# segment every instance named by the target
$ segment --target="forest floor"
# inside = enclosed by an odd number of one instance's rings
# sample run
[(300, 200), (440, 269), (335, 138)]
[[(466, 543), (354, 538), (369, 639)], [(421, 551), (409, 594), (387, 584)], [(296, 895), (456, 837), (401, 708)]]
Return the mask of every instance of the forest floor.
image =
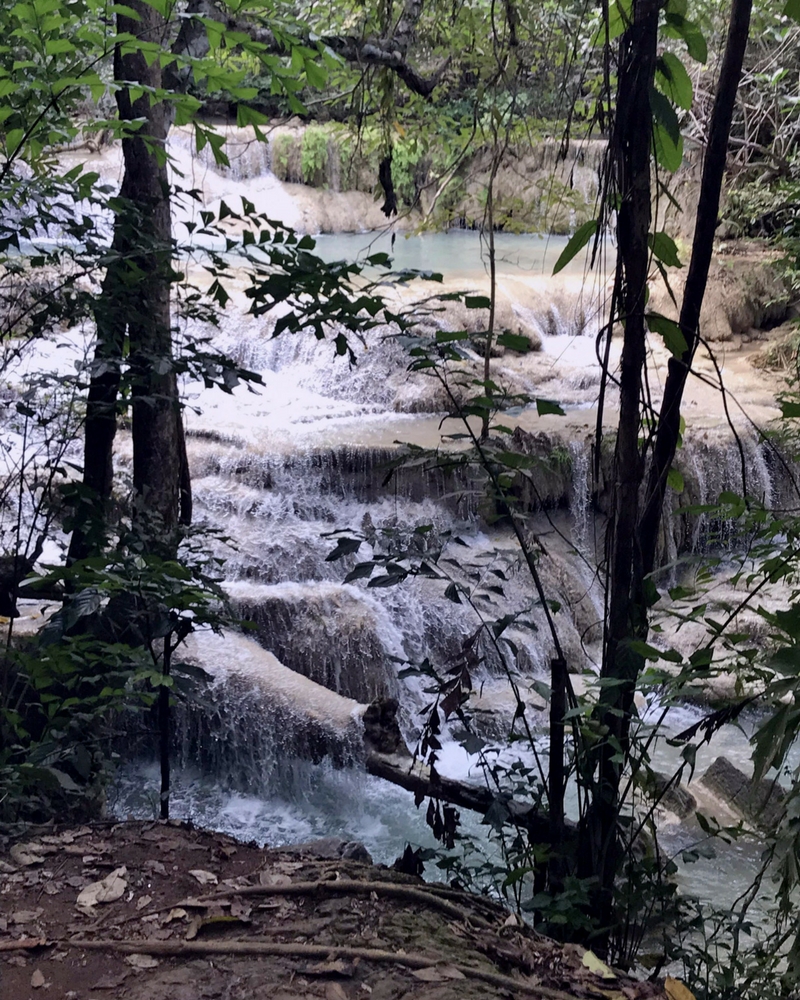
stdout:
[(376, 866), (336, 857), (316, 857), (297, 849), (270, 850), (177, 823), (128, 822), (29, 830), (24, 837), (6, 838), (0, 856), (0, 996), (5, 1000), (247, 1000), (264, 997), (279, 1000), (474, 1000), (499, 997), (617, 1000), (692, 996), (675, 979), (662, 985), (637, 982), (614, 972), (577, 946), (563, 948), (535, 933), (490, 901)]

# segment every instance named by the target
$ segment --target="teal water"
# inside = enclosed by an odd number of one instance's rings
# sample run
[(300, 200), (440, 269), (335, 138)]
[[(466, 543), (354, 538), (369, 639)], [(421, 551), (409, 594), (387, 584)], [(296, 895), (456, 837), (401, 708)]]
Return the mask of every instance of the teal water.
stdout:
[[(444, 278), (451, 277), (478, 279), (488, 276), (488, 244), (478, 231), (451, 230), (442, 232), (407, 235), (396, 233), (393, 245), (391, 233), (354, 233), (315, 236), (317, 254), (328, 263), (337, 260), (359, 261), (374, 253), (386, 253), (392, 255), (394, 268), (424, 270), (441, 273)], [(569, 237), (532, 234), (511, 234), (497, 233), (495, 237), (495, 250), (498, 272), (515, 276), (548, 276), (568, 242)], [(565, 273), (584, 273), (587, 255), (583, 250), (565, 267)]]

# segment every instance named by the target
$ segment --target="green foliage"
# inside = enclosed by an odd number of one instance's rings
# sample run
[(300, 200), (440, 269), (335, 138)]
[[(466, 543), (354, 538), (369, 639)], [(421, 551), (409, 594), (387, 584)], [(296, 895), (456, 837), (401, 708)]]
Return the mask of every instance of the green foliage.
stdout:
[(151, 555), (152, 545), (141, 532), (146, 522), (139, 516), (136, 530), (130, 528), (107, 554), (55, 569), (26, 583), (25, 595), (62, 590), (65, 601), (36, 634), (7, 647), (3, 665), (4, 696), (0, 709), (0, 731), (3, 737), (0, 758), (0, 799), (4, 819), (45, 819), (56, 810), (79, 816), (102, 807), (103, 786), (110, 773), (111, 750), (136, 718), (143, 729), (145, 712), (165, 685), (174, 699), (194, 696), (196, 684), (205, 676), (194, 667), (174, 662), (168, 677), (164, 670), (164, 656), (178, 648), (189, 633), (201, 629), (219, 629), (229, 618), (217, 579), (219, 563), (207, 556), (208, 538), (202, 531), (186, 535), (179, 562)]
[(800, 178), (800, 167), (793, 163), (791, 177), (770, 181), (761, 179), (744, 183), (733, 188), (728, 195), (724, 220), (737, 236), (759, 237), (768, 239), (782, 255), (776, 265), (794, 294), (800, 293)]
[(320, 126), (310, 126), (303, 132), (301, 155), (301, 170), (303, 183), (314, 187), (323, 188), (328, 188), (329, 146), (328, 130)]
[(294, 143), (293, 137), (285, 133), (278, 133), (271, 142), (270, 146), (272, 171), (278, 179), (285, 182), (291, 181), (290, 166)]

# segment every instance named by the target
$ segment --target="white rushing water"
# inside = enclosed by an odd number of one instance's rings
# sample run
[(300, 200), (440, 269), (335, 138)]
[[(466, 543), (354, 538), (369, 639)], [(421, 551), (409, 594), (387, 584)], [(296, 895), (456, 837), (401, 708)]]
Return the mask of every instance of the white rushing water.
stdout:
[[(174, 777), (172, 814), (273, 845), (333, 834), (363, 841), (378, 861), (393, 861), (406, 844), (432, 845), (431, 836), (410, 794), (364, 774), (360, 756), (356, 706), (382, 694), (399, 698), (403, 733), (412, 748), (419, 733), (420, 711), (429, 699), (424, 679), (398, 677), (403, 662), (429, 660), (442, 671), (452, 663), (481, 620), (473, 607), (448, 601), (441, 584), (418, 578), (390, 588), (368, 588), (365, 581), (342, 582), (353, 565), (392, 545), (426, 544), (413, 530), (421, 524), (457, 535), (446, 551), (456, 576), (471, 572), (503, 582), (503, 595), (489, 592), (478, 610), (487, 619), (530, 606), (536, 596), (507, 529), (488, 525), (476, 476), (415, 468), (382, 482), (401, 441), (432, 448), (441, 444), (443, 400), (429, 379), (407, 375), (408, 356), (387, 328), (371, 332), (357, 348), (357, 366), (335, 357), (331, 342), (274, 332), (276, 316), (249, 317), (241, 288), (233, 282), (231, 303), (216, 330), (189, 321), (179, 332), (188, 339), (202, 333), (264, 380), (253, 392), (240, 386), (230, 396), (191, 382), (183, 386), (197, 517), (233, 538), (234, 549), (219, 546), (233, 607), (257, 626), (247, 637), (201, 640), (193, 655), (215, 676), (208, 705), (184, 726), (183, 760)], [(608, 276), (586, 278), (586, 260), (579, 256), (556, 278), (549, 276), (566, 238), (498, 235), (499, 315), (509, 329), (527, 334), (542, 350), (494, 359), (492, 376), (520, 391), (564, 402), (567, 418), (538, 418), (534, 408), (509, 416), (540, 457), (559, 459), (537, 473), (547, 497), (531, 526), (544, 537), (540, 568), (548, 597), (560, 605), (555, 620), (572, 669), (591, 671), (597, 664), (602, 595), (593, 565), (600, 520), (592, 509), (590, 490), (591, 447), (600, 374), (595, 342), (607, 300)], [(477, 233), (454, 232), (417, 235), (353, 234), (320, 237), (316, 249), (325, 260), (359, 259), (370, 253), (392, 252), (397, 267), (442, 272), (445, 291), (485, 289), (486, 252)], [(287, 190), (272, 176), (264, 147), (246, 147), (231, 171), (218, 171), (190, 156), (185, 137), (177, 133), (171, 148), (185, 185), (202, 187), (208, 207), (244, 195), (272, 217), (297, 225), (301, 215)], [(693, 419), (680, 460), (692, 502), (711, 503), (724, 489), (742, 489), (739, 453), (718, 430), (719, 414)], [(508, 731), (515, 705), (496, 649), (483, 639), (476, 647), (474, 718), (482, 735), (496, 740)], [(553, 649), (542, 608), (534, 606), (511, 634), (517, 652), (504, 655), (516, 674), (534, 723), (543, 703), (531, 685), (546, 677)], [(18, 386), (38, 371), (70, 370), (86, 353), (88, 332), (70, 331), (43, 343), (9, 369), (8, 380)], [(109, 804), (117, 815), (151, 815), (157, 806), (155, 765), (142, 761), (123, 764)], [(673, 496), (667, 559), (712, 545), (736, 547), (732, 529), (679, 513)], [(744, 442), (748, 483), (768, 501), (777, 493), (776, 476), (766, 449), (751, 437)], [(481, 779), (476, 760), (446, 734), (440, 769), (453, 777)], [(357, 556), (328, 562), (339, 529), (364, 538)], [(746, 742), (727, 733), (713, 751), (745, 764)], [(118, 156), (111, 150), (90, 163), (107, 181), (119, 176)], [(693, 886), (713, 899), (717, 867), (700, 865)], [(667, 833), (675, 850), (696, 835), (694, 828), (676, 827)], [(734, 847), (730, 863), (751, 862), (758, 851), (751, 845)], [(19, 428), (10, 437), (8, 462), (18, 461), (22, 440)], [(176, 211), (177, 230), (198, 208), (183, 201)], [(434, 322), (458, 328), (464, 315), (445, 311)], [(660, 745), (655, 762), (666, 770), (674, 761)], [(122, 437), (119, 452), (124, 467), (130, 444)], [(429, 284), (416, 283), (417, 294), (432, 294)], [(468, 829), (478, 833), (478, 819), (465, 817)], [(612, 366), (620, 354), (617, 340), (611, 346)]]

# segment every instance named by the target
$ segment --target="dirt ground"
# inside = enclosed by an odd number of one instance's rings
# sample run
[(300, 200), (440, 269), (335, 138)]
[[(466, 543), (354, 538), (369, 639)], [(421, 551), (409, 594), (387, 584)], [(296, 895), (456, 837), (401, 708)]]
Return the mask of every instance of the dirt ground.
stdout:
[(579, 948), (564, 949), (520, 926), (514, 917), (485, 900), (339, 855), (360, 853), (334, 841), (299, 850), (269, 850), (177, 823), (127, 823), (28, 831), (25, 837), (5, 838), (0, 855), (0, 999), (5, 1000), (259, 1000), (473, 1000), (498, 997), (539, 997), (545, 1000), (592, 997), (614, 1000), (673, 996), (673, 990), (616, 975)]

